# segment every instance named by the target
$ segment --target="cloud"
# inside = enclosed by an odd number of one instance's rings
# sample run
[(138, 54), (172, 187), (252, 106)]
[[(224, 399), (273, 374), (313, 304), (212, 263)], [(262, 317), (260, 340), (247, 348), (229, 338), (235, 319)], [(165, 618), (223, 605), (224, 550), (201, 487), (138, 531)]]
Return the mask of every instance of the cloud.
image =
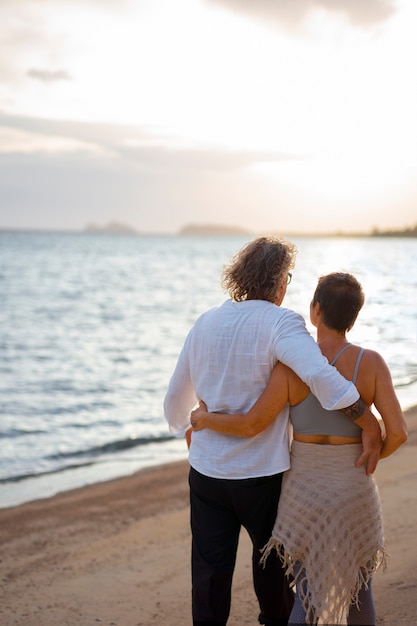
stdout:
[(32, 68), (28, 70), (27, 75), (30, 77), (46, 83), (50, 83), (63, 80), (72, 80), (71, 74), (65, 70), (54, 70), (38, 69)]
[[(213, 147), (180, 145), (157, 128), (58, 121), (0, 114), (0, 132), (12, 140), (14, 135), (20, 140), (4, 150), (5, 139), (0, 137), (0, 228), (19, 228), (80, 230), (89, 222), (104, 223), (117, 221), (129, 224), (140, 232), (176, 232), (186, 223), (237, 224), (256, 233), (261, 229), (294, 232), (311, 229), (334, 230), (346, 228), (346, 214), (356, 222), (358, 229), (368, 229), (376, 224), (382, 227), (409, 225), (414, 223), (416, 190), (415, 180), (404, 185), (400, 194), (397, 189), (374, 198), (368, 193), (352, 201), (351, 197), (342, 198), (328, 193), (327, 187), (321, 195), (306, 189), (304, 183), (311, 175), (309, 162), (300, 161), (286, 166), (298, 166), (300, 175), (292, 182), (281, 179), (271, 180), (249, 166), (270, 161), (278, 162), (277, 172), (292, 155), (254, 151), (228, 151)], [(38, 139), (30, 151), (27, 147), (28, 137)], [(45, 149), (42, 143), (51, 141), (54, 149)], [(317, 221), (319, 215), (328, 220), (326, 224)]]
[[(59, 146), (59, 140), (68, 140), (68, 146), (61, 152), (68, 152), (71, 148), (75, 152), (83, 146), (108, 157), (122, 159), (149, 171), (154, 170), (190, 170), (213, 171), (238, 170), (259, 163), (293, 160), (299, 156), (277, 151), (229, 150), (210, 145), (184, 145), (173, 137), (154, 127), (97, 123), (66, 120), (55, 120), (9, 114), (0, 112), (0, 132), (12, 129), (26, 132), (32, 136), (36, 135), (39, 140), (33, 144), (37, 153), (42, 152), (40, 140), (45, 139), (45, 152), (50, 152), (50, 145)], [(13, 144), (6, 146), (3, 141), (0, 152), (14, 153)]]
[[(0, 57), (0, 80), (13, 85), (21, 83), (23, 78), (27, 76), (45, 81), (61, 80), (70, 78), (65, 70), (56, 71), (48, 69), (51, 59), (57, 64), (71, 46), (73, 38), (56, 21), (58, 15), (67, 10), (69, 17), (67, 28), (71, 28), (71, 17), (77, 11), (79, 15), (79, 21), (83, 20), (83, 14), (97, 13), (97, 24), (104, 13), (111, 16), (122, 14), (134, 4), (133, 0), (102, 0), (98, 3), (94, 0), (0, 0), (0, 22), (1, 26), (0, 39), (2, 53)], [(27, 71), (22, 70), (23, 66), (27, 70), (27, 60), (35, 58), (39, 58), (40, 54), (47, 69), (32, 68)]]
[[(253, 182), (247, 175), (248, 168), (261, 162), (286, 160), (294, 157), (284, 153), (272, 152), (228, 150), (206, 145), (183, 145), (159, 128), (53, 120), (0, 113), (0, 196), (0, 228), (47, 228), (81, 229), (88, 222), (104, 223), (116, 220), (130, 224), (139, 231), (152, 232), (175, 232), (185, 223), (193, 221), (214, 221), (221, 224), (226, 218), (239, 223), (254, 221), (260, 212)], [(6, 150), (5, 139), (11, 142)]]
[(207, 0), (208, 2), (219, 5), (235, 12), (245, 14), (251, 17), (293, 28), (300, 26), (314, 11), (323, 10), (331, 14), (345, 17), (353, 26), (363, 28), (371, 28), (390, 18), (396, 12), (396, 3), (392, 0), (258, 0), (254, 1), (242, 0)]
[(68, 120), (60, 120), (18, 115), (0, 112), (0, 128), (11, 128), (21, 130), (44, 137), (59, 137), (97, 145), (103, 147), (110, 148), (130, 138), (137, 141), (144, 141), (149, 140), (151, 133), (151, 128), (146, 127), (88, 122)]
[(239, 170), (255, 164), (261, 163), (292, 160), (296, 157), (287, 153), (276, 151), (229, 150), (206, 146), (196, 147), (166, 147), (162, 145), (156, 146), (120, 146), (116, 149), (127, 158), (141, 163), (148, 168), (158, 167), (158, 169), (181, 170), (221, 171), (230, 170)]

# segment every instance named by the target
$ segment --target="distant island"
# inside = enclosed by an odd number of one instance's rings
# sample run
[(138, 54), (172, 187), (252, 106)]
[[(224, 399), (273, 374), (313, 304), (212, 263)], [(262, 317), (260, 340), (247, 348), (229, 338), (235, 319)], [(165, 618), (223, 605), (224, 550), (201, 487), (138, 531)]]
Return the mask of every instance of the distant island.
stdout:
[(112, 221), (105, 225), (100, 225), (93, 223), (88, 223), (85, 228), (85, 232), (92, 232), (96, 233), (98, 232), (102, 233), (125, 234), (140, 234), (134, 228), (126, 224), (116, 221)]
[(273, 231), (262, 231), (254, 232), (237, 226), (212, 224), (188, 224), (175, 233), (165, 233), (161, 232), (145, 233), (139, 231), (127, 224), (111, 220), (108, 224), (101, 225), (94, 223), (89, 223), (81, 230), (73, 230), (53, 228), (19, 228), (13, 227), (5, 228), (0, 226), (0, 233), (16, 233), (23, 232), (32, 233), (63, 233), (67, 232), (142, 236), (150, 235), (165, 236), (238, 236), (252, 238), (263, 236), (283, 236), (287, 238), (400, 238), (417, 238), (417, 226), (405, 228), (401, 230), (380, 230), (376, 227), (370, 232), (349, 232), (345, 231), (325, 232), (305, 232), (287, 231), (283, 232)]
[[(181, 228), (176, 234), (180, 236), (244, 236), (253, 237), (265, 235), (277, 236), (282, 234), (286, 237), (305, 237), (309, 238), (320, 237), (328, 238), (341, 237), (364, 237), (401, 237), (408, 238), (417, 237), (417, 224), (413, 227), (409, 227), (399, 230), (381, 230), (376, 227), (370, 232), (343, 232), (343, 231), (315, 233), (289, 232), (282, 233), (274, 232), (267, 232), (257, 233), (241, 227), (240, 226), (211, 223), (191, 223)], [(116, 221), (111, 221), (106, 224), (102, 225), (91, 222), (85, 226), (84, 232), (95, 233), (140, 235), (141, 233), (128, 224)]]
[(244, 229), (240, 227), (234, 226), (223, 225), (215, 224), (190, 224), (185, 226), (179, 231), (178, 235), (224, 235), (228, 236), (233, 235), (251, 235), (250, 231)]
[[(365, 233), (351, 233), (342, 231), (321, 233), (299, 233), (295, 232), (287, 233), (282, 233), (286, 236), (299, 237), (342, 237), (417, 237), (417, 224), (413, 227), (409, 227), (401, 230), (381, 230), (374, 228), (371, 232)], [(214, 236), (225, 235), (258, 236), (258, 234), (237, 226), (216, 224), (189, 224), (178, 230), (178, 235), (193, 235)], [(262, 233), (268, 235), (277, 235), (278, 233)]]

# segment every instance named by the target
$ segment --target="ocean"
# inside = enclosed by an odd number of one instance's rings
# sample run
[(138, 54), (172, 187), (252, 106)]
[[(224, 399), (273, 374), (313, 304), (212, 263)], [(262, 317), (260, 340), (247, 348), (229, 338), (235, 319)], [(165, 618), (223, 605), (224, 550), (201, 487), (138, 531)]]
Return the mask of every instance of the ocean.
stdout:
[[(221, 268), (252, 237), (232, 236), (145, 236), (96, 233), (53, 233), (1, 232), (0, 237), (0, 509), (48, 496), (65, 490), (129, 474), (141, 468), (187, 458), (186, 442), (170, 437), (162, 408), (165, 391), (184, 339), (196, 318), (206, 309), (219, 305), (227, 297), (220, 285)], [(290, 237), (298, 249), (296, 268), (283, 305), (304, 315), (311, 334), (315, 332), (308, 319), (309, 303), (319, 276), (332, 271), (353, 272), (363, 285), (367, 299), (353, 330), (349, 334), (349, 340), (380, 352), (389, 366), (403, 408), (417, 404), (417, 240), (412, 238), (348, 237)]]

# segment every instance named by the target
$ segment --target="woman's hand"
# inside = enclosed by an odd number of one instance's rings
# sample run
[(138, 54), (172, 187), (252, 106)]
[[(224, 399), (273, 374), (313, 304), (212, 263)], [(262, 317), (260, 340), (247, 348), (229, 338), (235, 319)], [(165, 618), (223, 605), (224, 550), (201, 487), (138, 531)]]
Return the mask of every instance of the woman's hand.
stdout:
[(191, 412), (190, 420), (193, 431), (203, 430), (201, 429), (205, 428), (204, 419), (207, 415), (207, 407), (205, 403), (200, 399), (199, 407)]

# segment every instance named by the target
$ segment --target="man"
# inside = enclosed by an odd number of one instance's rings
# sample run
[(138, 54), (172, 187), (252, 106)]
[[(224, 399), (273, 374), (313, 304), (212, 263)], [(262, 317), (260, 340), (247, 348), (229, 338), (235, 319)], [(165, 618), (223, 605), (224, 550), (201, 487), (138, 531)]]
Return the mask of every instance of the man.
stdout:
[[(181, 438), (190, 428), (190, 412), (199, 399), (204, 399), (210, 412), (246, 413), (263, 390), (277, 361), (285, 363), (303, 379), (326, 409), (341, 409), (362, 427), (364, 450), (357, 463), (366, 463), (368, 473), (374, 472), (382, 443), (379, 425), (361, 400), (355, 387), (330, 366), (306, 328), (302, 317), (280, 306), (285, 296), (295, 258), (295, 247), (287, 241), (270, 238), (259, 238), (245, 246), (225, 270), (222, 283), (232, 297), (221, 306), (207, 312), (200, 317), (188, 335), (169, 385), (164, 404), (165, 412), (171, 432)], [(289, 468), (288, 413), (286, 408), (267, 429), (253, 438), (229, 437), (207, 429), (193, 433), (189, 454), (192, 543), (192, 605), (194, 626), (225, 626), (230, 612), (231, 587), (240, 529), (244, 525), (253, 543), (252, 565), (254, 586), (260, 608), (259, 622), (268, 626), (285, 626), (294, 601), (278, 557), (268, 559), (264, 569), (259, 563), (259, 551), (269, 540), (276, 514), (283, 472)]]

